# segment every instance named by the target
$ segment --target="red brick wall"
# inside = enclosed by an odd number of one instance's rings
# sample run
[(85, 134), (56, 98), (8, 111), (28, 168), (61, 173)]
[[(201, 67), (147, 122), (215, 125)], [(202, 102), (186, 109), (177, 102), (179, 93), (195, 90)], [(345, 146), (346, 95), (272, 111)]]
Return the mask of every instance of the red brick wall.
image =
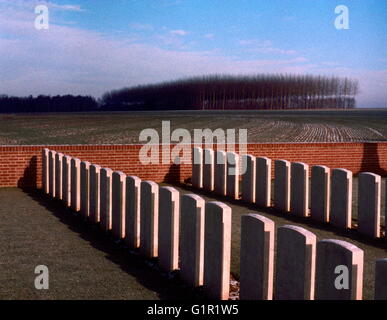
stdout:
[[(165, 181), (174, 182), (182, 182), (190, 178), (191, 170), (191, 165), (142, 165), (137, 156), (142, 145), (70, 145), (68, 146), (0, 146), (0, 187), (41, 187), (41, 152), (44, 147), (72, 156), (115, 170), (119, 170), (131, 175), (136, 175), (143, 179), (147, 179), (159, 182)], [(285, 159), (291, 161), (300, 161), (312, 165), (325, 165), (332, 168), (347, 168), (356, 174), (362, 171), (368, 171), (387, 176), (387, 142), (382, 143), (286, 143), (248, 144), (248, 153), (257, 156), (266, 156), (272, 159)]]

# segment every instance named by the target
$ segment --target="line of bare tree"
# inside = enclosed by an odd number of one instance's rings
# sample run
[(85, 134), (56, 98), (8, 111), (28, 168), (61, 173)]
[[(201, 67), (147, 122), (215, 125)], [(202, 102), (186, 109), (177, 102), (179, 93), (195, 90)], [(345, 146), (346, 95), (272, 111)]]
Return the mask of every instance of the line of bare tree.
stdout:
[(40, 95), (36, 97), (31, 96), (25, 97), (19, 97), (3, 95), (0, 95), (0, 113), (19, 113), (24, 112), (28, 113), (43, 112), (75, 112), (96, 111), (98, 106), (97, 102), (94, 97), (88, 96), (73, 96), (75, 95), (52, 96)]
[(358, 92), (358, 81), (346, 78), (305, 75), (268, 75), (264, 74), (253, 76), (239, 76), (217, 75), (197, 77), (161, 83), (120, 89), (105, 93), (102, 98), (103, 110), (171, 110), (182, 109), (188, 110), (241, 109), (351, 109), (355, 107), (355, 97)]

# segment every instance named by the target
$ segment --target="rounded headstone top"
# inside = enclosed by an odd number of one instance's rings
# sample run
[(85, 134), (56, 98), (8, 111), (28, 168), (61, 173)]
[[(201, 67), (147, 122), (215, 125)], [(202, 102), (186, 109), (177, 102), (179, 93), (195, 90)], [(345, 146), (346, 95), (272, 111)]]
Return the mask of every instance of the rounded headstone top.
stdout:
[(297, 233), (304, 236), (305, 238), (310, 239), (316, 239), (316, 235), (313, 233), (301, 227), (293, 225), (284, 225), (278, 228), (279, 229), (284, 230), (289, 230)]
[(201, 197), (195, 194), (185, 194), (181, 196), (183, 197), (181, 198), (185, 198), (192, 199), (198, 201), (203, 201), (204, 203), (204, 199)]
[(336, 246), (338, 247), (347, 249), (347, 250), (355, 252), (355, 251), (359, 251), (363, 252), (364, 251), (351, 243), (342, 240), (334, 239), (326, 239), (319, 241), (319, 243), (324, 244), (326, 244)]
[(254, 213), (246, 213), (248, 214), (243, 214), (242, 217), (249, 217), (260, 220), (263, 222), (273, 222), (274, 224), (274, 221), (264, 216)]

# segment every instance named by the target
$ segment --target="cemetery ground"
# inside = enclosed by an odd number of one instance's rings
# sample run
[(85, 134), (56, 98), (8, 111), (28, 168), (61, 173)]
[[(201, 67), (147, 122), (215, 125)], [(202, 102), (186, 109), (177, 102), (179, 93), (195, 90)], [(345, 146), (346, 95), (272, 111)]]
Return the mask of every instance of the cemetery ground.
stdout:
[[(124, 248), (115, 244), (113, 240), (109, 241), (104, 233), (88, 224), (82, 222), (82, 218), (71, 213), (61, 202), (50, 199), (39, 190), (25, 190), (14, 188), (0, 188), (0, 201), (2, 205), (0, 211), (0, 254), (2, 258), (0, 262), (0, 300), (37, 299), (118, 299), (133, 300), (176, 299), (183, 297), (189, 298), (189, 292), (182, 293), (182, 288), (147, 266), (141, 256), (131, 254)], [(34, 280), (37, 275), (34, 272), (35, 266), (44, 264), (49, 268), (49, 290), (36, 290), (34, 286)]]
[[(185, 287), (177, 280), (169, 279), (147, 264), (143, 258), (114, 243), (113, 239), (90, 224), (80, 223), (81, 218), (70, 211), (60, 202), (47, 197), (39, 190), (25, 190), (14, 188), (0, 188), (0, 204), (0, 254), (3, 258), (0, 262), (0, 299), (202, 299), (201, 294)], [(139, 134), (143, 129), (150, 128), (161, 130), (161, 120), (171, 121), (171, 131), (177, 128), (194, 129), (217, 128), (230, 129), (244, 128), (248, 130), (248, 142), (314, 142), (387, 141), (387, 109), (374, 110), (324, 111), (187, 111), (36, 114), (0, 114), (0, 145), (125, 144), (138, 143)], [(364, 250), (364, 274), (363, 299), (373, 299), (375, 260), (387, 257), (385, 239), (373, 240), (358, 234), (356, 230), (345, 231), (304, 218), (298, 218), (288, 214), (279, 214), (270, 209), (264, 209), (235, 200), (231, 200), (182, 185), (173, 186), (183, 193), (196, 193), (208, 201), (215, 200), (224, 202), (232, 208), (232, 245), (231, 272), (235, 278), (239, 278), (240, 217), (246, 213), (258, 213), (273, 220), (277, 228), (285, 224), (298, 225), (316, 234), (318, 239), (338, 239), (350, 242)], [(47, 265), (50, 272), (50, 290), (36, 290), (34, 286), (34, 268), (39, 264)], [(354, 179), (353, 216), (352, 224), (356, 227), (357, 179)], [(385, 189), (386, 177), (384, 177), (382, 193), (382, 215), (385, 211)], [(386, 219), (382, 216), (383, 227)]]
[[(1, 284), (0, 299), (186, 299), (203, 299), (201, 295), (182, 286), (179, 281), (169, 279), (145, 263), (144, 259), (110, 240), (106, 241), (107, 236), (95, 226), (85, 223), (80, 223), (80, 217), (75, 215), (60, 202), (49, 198), (38, 190), (23, 190), (15, 188), (2, 188), (0, 192), (0, 218), (3, 222), (0, 227), (0, 252), (3, 259), (0, 263), (2, 271), (0, 275)], [(223, 197), (193, 189), (187, 185), (173, 186), (182, 193), (195, 193), (201, 196), (207, 201), (221, 201), (232, 207), (232, 243), (231, 272), (235, 278), (239, 277), (240, 220), (242, 213), (258, 213), (272, 219), (278, 227), (286, 224), (297, 225), (315, 233), (318, 239), (340, 239), (350, 242), (364, 250), (364, 274), (363, 299), (373, 299), (374, 272), (375, 260), (386, 257), (387, 252), (384, 239), (373, 240), (358, 234), (355, 230), (345, 231), (312, 221), (306, 218), (295, 217), (290, 214), (279, 214), (270, 209), (263, 209), (237, 200), (231, 201)], [(50, 273), (50, 289), (41, 291), (34, 289), (34, 267), (40, 264), (48, 265)], [(352, 224), (356, 226), (357, 178), (354, 181), (354, 191), (353, 204), (354, 214)], [(385, 200), (383, 192), (383, 213)], [(382, 216), (382, 226), (385, 220)]]
[(152, 128), (161, 131), (161, 120), (170, 121), (171, 131), (177, 128), (183, 128), (188, 129), (192, 135), (193, 129), (236, 129), (243, 128), (248, 130), (248, 142), (339, 142), (362, 141), (387, 141), (387, 109), (357, 109), (353, 110), (330, 110), (250, 111), (226, 111), (222, 110), (214, 111), (179, 111), (125, 112), (73, 113), (27, 114), (0, 114), (0, 144), (7, 145), (109, 144), (125, 144), (138, 143), (139, 135), (143, 129)]

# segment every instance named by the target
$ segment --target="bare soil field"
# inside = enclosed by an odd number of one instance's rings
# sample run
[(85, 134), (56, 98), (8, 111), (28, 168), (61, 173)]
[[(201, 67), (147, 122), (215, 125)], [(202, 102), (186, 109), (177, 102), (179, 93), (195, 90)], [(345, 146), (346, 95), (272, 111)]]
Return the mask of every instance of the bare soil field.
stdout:
[(170, 121), (171, 130), (178, 128), (188, 129), (192, 134), (194, 129), (235, 129), (242, 128), (248, 130), (248, 142), (339, 142), (362, 141), (387, 141), (387, 109), (357, 109), (359, 110), (321, 111), (312, 110), (292, 111), (182, 111), (124, 112), (32, 114), (0, 114), (0, 144), (5, 145), (74, 144), (122, 144), (139, 143), (139, 135), (142, 130), (148, 128), (153, 128), (161, 132), (161, 121)]

